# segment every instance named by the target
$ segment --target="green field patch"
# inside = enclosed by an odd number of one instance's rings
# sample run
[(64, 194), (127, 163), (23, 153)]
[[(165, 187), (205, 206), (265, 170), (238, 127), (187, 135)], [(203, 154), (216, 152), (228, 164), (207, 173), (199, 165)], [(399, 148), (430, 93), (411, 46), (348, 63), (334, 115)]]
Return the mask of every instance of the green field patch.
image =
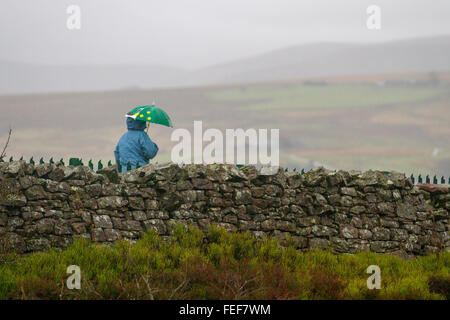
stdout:
[(236, 88), (219, 90), (205, 93), (208, 98), (214, 101), (222, 101), (233, 102), (240, 105), (242, 109), (251, 110), (290, 109), (340, 108), (368, 107), (419, 102), (439, 97), (444, 92), (442, 89), (429, 87), (385, 87), (362, 85), (349, 85), (309, 86), (300, 85), (292, 87), (278, 87), (254, 86), (243, 89)]

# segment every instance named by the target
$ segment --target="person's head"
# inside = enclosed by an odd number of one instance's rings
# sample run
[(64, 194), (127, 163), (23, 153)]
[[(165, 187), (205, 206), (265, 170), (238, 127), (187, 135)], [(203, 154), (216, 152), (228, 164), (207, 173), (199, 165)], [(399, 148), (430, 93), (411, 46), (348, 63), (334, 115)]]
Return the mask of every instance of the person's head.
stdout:
[(126, 121), (128, 130), (131, 130), (144, 131), (146, 127), (146, 123), (145, 121), (135, 120), (133, 118), (129, 117), (128, 116)]

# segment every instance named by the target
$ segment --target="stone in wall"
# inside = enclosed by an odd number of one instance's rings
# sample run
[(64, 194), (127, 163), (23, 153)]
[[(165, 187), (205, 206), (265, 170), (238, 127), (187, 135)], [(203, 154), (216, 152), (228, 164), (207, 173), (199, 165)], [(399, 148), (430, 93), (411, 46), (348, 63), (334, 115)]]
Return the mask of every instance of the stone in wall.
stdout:
[(403, 256), (418, 255), (450, 249), (449, 228), (450, 193), (448, 187), (423, 184), (414, 186), (403, 174), (394, 172), (389, 174), (377, 171), (340, 171), (334, 172), (319, 168), (304, 174), (280, 170), (273, 176), (262, 175), (255, 167), (247, 166), (241, 168), (231, 165), (150, 165), (119, 175), (115, 166), (106, 168), (96, 173), (85, 167), (72, 167), (59, 164), (29, 165), (22, 160), (9, 163), (0, 163), (0, 239), (3, 248), (21, 253), (45, 250), (52, 247), (63, 248), (75, 238), (81, 237), (102, 243), (111, 243), (119, 239), (136, 240), (147, 230), (152, 229), (164, 236), (168, 236), (175, 225), (180, 223), (205, 229), (214, 224), (229, 230), (249, 231), (258, 238), (271, 235), (284, 243), (289, 236), (301, 250), (330, 247), (336, 253), (353, 253), (366, 250), (382, 253), (391, 253)]

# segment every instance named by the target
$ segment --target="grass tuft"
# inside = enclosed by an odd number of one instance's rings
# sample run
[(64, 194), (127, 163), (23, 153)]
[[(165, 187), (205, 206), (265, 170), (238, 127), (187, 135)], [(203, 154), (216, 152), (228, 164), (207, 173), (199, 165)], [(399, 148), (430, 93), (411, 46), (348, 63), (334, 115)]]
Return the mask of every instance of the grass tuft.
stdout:
[[(65, 250), (54, 250), (22, 256), (4, 254), (0, 260), (0, 299), (449, 299), (450, 253), (446, 252), (440, 254), (438, 260), (435, 254), (404, 261), (392, 255), (364, 252), (353, 255), (344, 254), (336, 255), (329, 251), (315, 250), (299, 253), (292, 244), (282, 248), (276, 239), (268, 238), (258, 241), (249, 233), (228, 232), (214, 226), (204, 232), (197, 229), (177, 226), (168, 242), (152, 231), (147, 232), (135, 245), (125, 241), (118, 241), (112, 246), (99, 245), (83, 239), (78, 239)], [(69, 276), (66, 272), (68, 265), (78, 265), (81, 270), (81, 290), (69, 290), (65, 283)], [(365, 272), (369, 265), (378, 265), (381, 270), (381, 290), (368, 290), (366, 283), (369, 274)]]

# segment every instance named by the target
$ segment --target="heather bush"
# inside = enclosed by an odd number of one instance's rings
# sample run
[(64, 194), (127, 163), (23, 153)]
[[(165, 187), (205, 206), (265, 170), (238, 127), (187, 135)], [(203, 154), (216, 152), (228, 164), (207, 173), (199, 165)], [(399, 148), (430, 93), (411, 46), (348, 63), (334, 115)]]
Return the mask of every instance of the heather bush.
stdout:
[[(65, 250), (54, 250), (22, 256), (4, 253), (0, 260), (0, 299), (449, 299), (449, 280), (450, 252), (418, 257), (405, 261), (393, 255), (364, 252), (353, 255), (333, 253), (325, 250), (297, 251), (294, 244), (287, 241), (287, 247), (282, 247), (276, 239), (267, 237), (258, 242), (250, 233), (229, 232), (213, 226), (206, 232), (180, 225), (174, 228), (172, 237), (165, 240), (152, 231), (146, 233), (134, 244), (123, 240), (116, 242), (110, 246), (97, 244), (79, 238)], [(68, 265), (79, 265), (82, 275), (81, 290), (69, 290), (66, 286)], [(365, 284), (369, 275), (365, 272), (369, 265), (378, 265), (381, 269), (381, 290), (369, 290)]]

